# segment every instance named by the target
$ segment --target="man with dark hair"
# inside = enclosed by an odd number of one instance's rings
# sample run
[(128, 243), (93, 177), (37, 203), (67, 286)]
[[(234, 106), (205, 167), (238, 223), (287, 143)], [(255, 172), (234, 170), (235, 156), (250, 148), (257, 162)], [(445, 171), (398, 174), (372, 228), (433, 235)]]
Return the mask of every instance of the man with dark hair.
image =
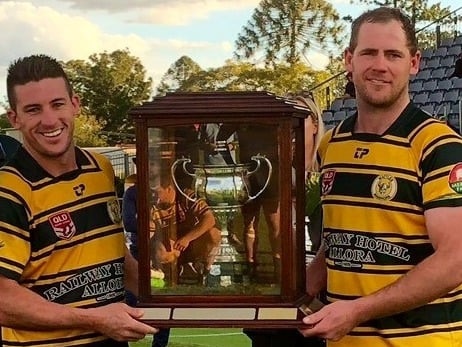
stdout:
[(324, 243), (307, 272), (308, 295), (315, 295), (325, 287), (328, 304), (303, 320), (306, 325), (301, 331), (306, 336), (319, 336), (327, 339), (329, 347), (361, 347), (460, 346), (462, 339), (462, 263), (460, 222), (462, 213), (462, 138), (445, 124), (433, 118), (410, 102), (408, 86), (410, 75), (414, 75), (419, 71), (420, 53), (417, 49), (414, 28), (409, 18), (396, 8), (381, 7), (364, 13), (353, 22), (350, 45), (345, 54), (345, 68), (352, 73), (356, 89), (357, 114), (344, 120), (323, 137), (318, 152), (321, 170), (321, 192)]
[(142, 310), (130, 307), (123, 303), (125, 283), (130, 290), (137, 292), (137, 265), (125, 246), (119, 206), (115, 193), (113, 169), (109, 161), (101, 155), (85, 151), (75, 146), (73, 141), (74, 119), (79, 114), (80, 102), (78, 96), (73, 93), (64, 70), (55, 59), (42, 55), (33, 55), (13, 61), (8, 70), (7, 87), (10, 108), (7, 112), (10, 124), (22, 133), (23, 144), (8, 162), (8, 166), (0, 170), (0, 320), (4, 346), (128, 346), (127, 341), (138, 340), (158, 330), (139, 321), (143, 314)]

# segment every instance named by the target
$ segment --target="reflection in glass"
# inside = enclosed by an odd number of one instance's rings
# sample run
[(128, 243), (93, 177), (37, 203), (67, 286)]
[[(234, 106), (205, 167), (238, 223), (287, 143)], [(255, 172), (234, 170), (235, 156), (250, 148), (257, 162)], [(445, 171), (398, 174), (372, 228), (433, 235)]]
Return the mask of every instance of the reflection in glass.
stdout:
[[(214, 295), (274, 295), (280, 292), (279, 188), (277, 183), (279, 167), (278, 128), (274, 125), (253, 124), (227, 125), (209, 123), (149, 129), (149, 170), (151, 218), (150, 223), (151, 284), (153, 295), (182, 295), (210, 293)], [(205, 137), (204, 132), (211, 129), (216, 133)], [(267, 222), (260, 221), (260, 213)]]

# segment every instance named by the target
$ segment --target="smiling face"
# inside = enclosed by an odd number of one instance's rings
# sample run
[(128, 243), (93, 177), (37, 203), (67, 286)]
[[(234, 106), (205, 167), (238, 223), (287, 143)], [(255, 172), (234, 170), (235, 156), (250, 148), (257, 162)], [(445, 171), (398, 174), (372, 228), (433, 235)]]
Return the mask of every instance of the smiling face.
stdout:
[(16, 101), (16, 108), (8, 110), (8, 116), (12, 125), (22, 133), (24, 146), (33, 157), (43, 165), (50, 161), (61, 159), (73, 154), (73, 141), (74, 119), (79, 111), (79, 98), (75, 95), (71, 97), (68, 90), (64, 79), (60, 77), (58, 78), (45, 78), (38, 81), (34, 81), (21, 85), (14, 86), (14, 90)]
[(358, 31), (357, 44), (353, 51), (349, 50), (345, 51), (345, 65), (347, 70), (351, 72), (356, 89), (356, 97), (359, 103), (363, 103), (375, 107), (388, 107), (397, 103), (407, 104), (409, 100), (408, 91), (409, 75), (418, 73), (420, 54), (411, 55), (407, 42), (406, 36), (401, 23), (396, 20), (391, 20), (384, 23), (380, 22), (376, 23), (366, 22), (362, 24)]

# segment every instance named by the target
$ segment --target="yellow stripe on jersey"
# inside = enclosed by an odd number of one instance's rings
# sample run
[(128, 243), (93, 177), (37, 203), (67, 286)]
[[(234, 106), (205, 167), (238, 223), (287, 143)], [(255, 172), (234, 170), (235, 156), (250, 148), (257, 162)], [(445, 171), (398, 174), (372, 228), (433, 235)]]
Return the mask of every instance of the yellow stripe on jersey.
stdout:
[(376, 335), (370, 336), (364, 335), (360, 340), (355, 336), (347, 336), (336, 342), (330, 341), (326, 342), (328, 347), (390, 347), (398, 346), (415, 347), (436, 347), (441, 346), (462, 347), (462, 329), (458, 326), (457, 329), (452, 329), (451, 337), (449, 337), (447, 329), (443, 329), (443, 331), (429, 332), (421, 336), (422, 332), (417, 332), (418, 335), (408, 334), (408, 336), (399, 338), (395, 337), (388, 340), (378, 339)]

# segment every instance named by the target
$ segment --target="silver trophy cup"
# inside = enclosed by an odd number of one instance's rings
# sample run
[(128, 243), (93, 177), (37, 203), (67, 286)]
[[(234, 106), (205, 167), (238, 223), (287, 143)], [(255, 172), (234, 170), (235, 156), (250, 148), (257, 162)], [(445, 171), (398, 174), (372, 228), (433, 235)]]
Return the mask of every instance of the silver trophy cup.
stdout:
[[(212, 210), (221, 229), (221, 241), (218, 253), (215, 258), (215, 262), (209, 274), (216, 277), (220, 286), (227, 286), (236, 283), (246, 283), (245, 257), (229, 241), (230, 232), (229, 228), (236, 214), (240, 209), (242, 205), (258, 197), (268, 186), (272, 173), (272, 164), (265, 156), (256, 155), (250, 158), (254, 163), (218, 165), (192, 165), (194, 173), (189, 172), (187, 166), (192, 161), (187, 158), (182, 158), (175, 161), (171, 167), (172, 180), (177, 190), (189, 200), (194, 201), (199, 198), (205, 199)], [(185, 194), (175, 178), (175, 173), (178, 167), (182, 167), (183, 172), (193, 178), (193, 187), (196, 194), (194, 199)], [(249, 177), (259, 171), (263, 161), (268, 167), (268, 174), (264, 184), (256, 194), (252, 195), (249, 183)]]

